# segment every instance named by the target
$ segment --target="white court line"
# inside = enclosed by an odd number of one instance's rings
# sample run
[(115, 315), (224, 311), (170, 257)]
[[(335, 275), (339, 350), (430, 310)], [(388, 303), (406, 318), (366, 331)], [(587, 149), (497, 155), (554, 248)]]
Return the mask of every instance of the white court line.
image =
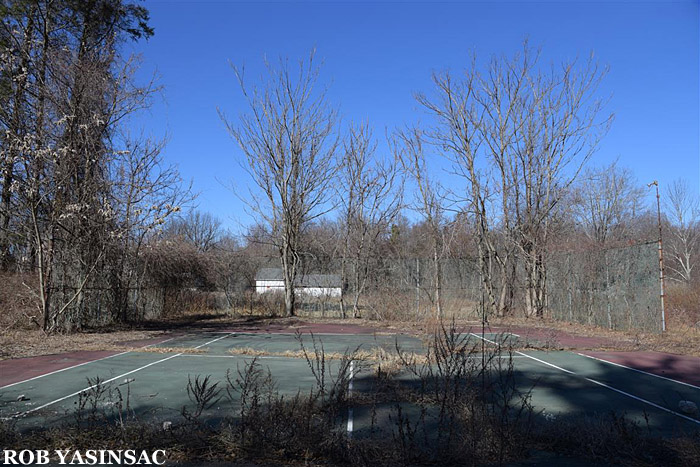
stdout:
[[(524, 356), (543, 364), (559, 370), (571, 375), (580, 377), (585, 380), (636, 400), (649, 405), (658, 409), (677, 416), (684, 419), (700, 425), (700, 420), (692, 418), (664, 407), (650, 401), (626, 392), (601, 382), (587, 377), (545, 361), (518, 351), (513, 351), (516, 353)], [(495, 342), (484, 339), (485, 341), (501, 346)], [(474, 333), (471, 333), (476, 337), (482, 338)]]
[(485, 338), (477, 334), (473, 333), (469, 333), (469, 334), (474, 336), (485, 341), (496, 345), (500, 347), (500, 346), (501, 345), (496, 342)]
[[(235, 333), (230, 333), (226, 335), (225, 335), (195, 347), (194, 348), (194, 349), (198, 349), (215, 342), (223, 339)], [(181, 355), (183, 354), (178, 354)]]
[[(506, 334), (511, 335), (517, 337), (521, 337), (520, 335), (513, 333), (509, 331), (505, 330), (507, 328), (501, 328), (495, 327), (497, 328), (488, 328), (492, 330), (490, 331), (485, 331), (484, 334), (497, 336), (496, 335)], [(467, 334), (473, 334), (478, 336), (481, 333), (476, 333), (470, 332)], [(504, 329), (501, 331), (496, 331), (493, 329)], [(473, 329), (476, 326), (472, 326)]]
[(174, 340), (175, 339), (184, 336), (174, 336), (163, 341), (147, 345), (147, 346), (140, 348), (148, 348), (157, 345)]
[[(363, 334), (341, 333), (319, 333), (308, 331), (302, 331), (301, 335), (312, 334), (315, 336), (341, 336), (356, 337), (360, 336), (375, 337), (385, 337), (403, 336), (419, 338), (418, 337), (406, 334)], [(234, 334), (257, 335), (268, 335), (295, 336), (297, 333), (283, 332), (248, 331), (239, 331), (230, 332), (226, 331), (213, 331), (210, 333), (216, 334), (223, 333)]]
[[(242, 357), (247, 358), (270, 359), (303, 359), (303, 356), (295, 357), (297, 356), (275, 355), (251, 355), (245, 354), (223, 355), (215, 355), (193, 354), (184, 353), (180, 356), (185, 357), (208, 358), (238, 358)], [(528, 358), (524, 356), (499, 356), (498, 358), (506, 359), (511, 358)], [(469, 359), (480, 360), (483, 358), (480, 356), (471, 356), (465, 358)]]
[[(87, 391), (96, 387), (99, 384), (95, 384), (86, 388), (42, 405), (12, 417), (13, 418), (21, 417), (52, 405)], [(99, 383), (100, 384), (106, 384), (118, 379), (154, 365), (171, 359), (182, 354), (176, 354), (148, 364)]]
[(92, 363), (108, 359), (126, 354), (131, 351), (125, 351), (120, 353), (112, 355), (89, 361), (78, 364), (33, 377), (25, 380), (13, 383), (0, 387), (0, 390), (4, 389), (27, 382), (31, 381), (51, 375), (75, 368)]
[[(503, 331), (501, 332), (484, 332), (484, 336), (485, 335), (492, 337), (496, 337), (501, 335), (506, 337), (509, 336), (521, 337), (520, 335), (509, 332)], [(469, 332), (468, 335), (473, 335), (480, 338), (481, 337), (481, 333), (479, 332), (475, 333), (473, 332)]]
[(641, 370), (614, 362), (600, 358), (580, 353), (576, 354), (590, 359), (591, 359), (606, 363), (623, 368), (665, 380), (690, 387), (696, 389), (700, 389), (700, 387), (692, 384), (677, 380)]
[[(0, 387), (0, 390), (4, 389), (27, 382), (35, 380), (41, 378), (85, 365), (119, 356), (132, 352), (132, 350), (128, 350), (123, 352), (112, 355), (89, 361), (78, 364), (43, 374), (24, 380), (17, 382), (13, 383)], [(163, 341), (147, 345), (143, 347), (139, 347), (139, 349), (147, 348), (156, 345), (164, 343), (174, 339), (179, 336), (176, 336)]]
[[(21, 417), (52, 405), (80, 394), (96, 387), (98, 384), (95, 384), (81, 390), (60, 398), (19, 414), (12, 416), (11, 418)], [(106, 384), (149, 367), (183, 355), (182, 352), (156, 361), (122, 374), (101, 382), (99, 384)], [(205, 346), (225, 338), (228, 336), (225, 335), (195, 347), (197, 349)]]

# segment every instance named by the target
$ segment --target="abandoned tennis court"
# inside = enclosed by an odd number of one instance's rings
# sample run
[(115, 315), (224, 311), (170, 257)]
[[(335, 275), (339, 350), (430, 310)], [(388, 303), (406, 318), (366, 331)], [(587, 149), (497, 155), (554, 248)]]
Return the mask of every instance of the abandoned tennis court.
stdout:
[[(210, 376), (212, 381), (225, 381), (227, 373), (235, 374), (253, 361), (274, 378), (276, 391), (285, 396), (308, 392), (316, 382), (306, 359), (299, 356), (300, 340), (311, 354), (314, 340), (328, 356), (329, 380), (338, 366), (331, 357), (358, 349), (362, 352), (390, 354), (398, 349), (407, 355), (420, 356), (426, 353), (430, 336), (395, 334), (352, 326), (314, 330), (313, 325), (296, 334), (294, 329), (253, 330), (235, 329), (190, 333), (164, 338), (119, 352), (87, 352), (0, 361), (0, 418), (15, 420), (19, 429), (57, 424), (69, 419), (79, 402), (99, 379), (100, 385), (118, 387), (125, 394), (128, 389), (130, 410), (140, 417), (152, 418), (157, 423), (177, 422), (183, 406), (191, 404), (186, 388), (189, 380), (197, 376)], [(529, 394), (535, 415), (553, 419), (568, 415), (592, 415), (616, 412), (662, 436), (693, 433), (700, 429), (699, 414), (682, 410), (684, 401), (700, 402), (700, 364), (697, 358), (659, 354), (541, 350), (524, 345), (527, 338), (515, 330), (491, 329), (482, 330), (476, 327), (460, 329), (460, 338), (475, 350), (468, 358), (483, 360), (485, 355), (512, 362), (512, 375), (518, 390)], [(384, 413), (359, 402), (348, 409), (343, 422), (350, 436), (360, 437), (383, 417), (388, 424), (389, 403)], [(351, 362), (348, 389), (355, 396), (371, 390), (377, 369), (359, 360)], [(222, 398), (216, 405), (208, 408), (204, 416), (214, 421), (231, 413), (236, 398)], [(405, 371), (400, 377), (409, 384), (414, 375)]]

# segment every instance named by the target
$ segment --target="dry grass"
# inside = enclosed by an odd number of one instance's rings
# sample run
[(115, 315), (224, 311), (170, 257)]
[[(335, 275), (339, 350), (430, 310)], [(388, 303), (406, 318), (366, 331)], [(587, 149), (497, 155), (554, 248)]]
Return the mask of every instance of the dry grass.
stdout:
[[(171, 326), (167, 323), (162, 323), (157, 329), (151, 330), (90, 331), (66, 335), (45, 335), (41, 330), (10, 329), (0, 334), (0, 359), (26, 357), (78, 351), (124, 351), (130, 341), (158, 338), (168, 334)], [(538, 329), (545, 333), (549, 332), (554, 340), (558, 332), (565, 332), (572, 335), (606, 339), (609, 343), (595, 347), (590, 350), (609, 350), (632, 351), (648, 350), (700, 357), (700, 329), (671, 321), (667, 332), (663, 334), (617, 331), (560, 322), (518, 319), (510, 318), (491, 322), (491, 326), (523, 326)], [(319, 319), (303, 322), (297, 318), (271, 318), (255, 322), (263, 329), (268, 326), (295, 326), (314, 322), (324, 324), (346, 324), (351, 323), (355, 325), (376, 326), (377, 321), (361, 320)], [(432, 322), (418, 321), (416, 322), (394, 322), (380, 323), (385, 331), (377, 334), (390, 334), (394, 332), (406, 332), (418, 335), (431, 334)], [(244, 319), (223, 316), (219, 313), (211, 312), (205, 315), (197, 314), (199, 324), (203, 327), (216, 325), (230, 327), (249, 323)], [(235, 350), (239, 354), (269, 356), (277, 355), (265, 351), (256, 351), (252, 349)], [(385, 357), (377, 355), (366, 355), (367, 360), (380, 361)], [(466, 321), (456, 323), (461, 326), (474, 325), (474, 322)], [(159, 348), (148, 348), (153, 352), (167, 352)], [(301, 355), (290, 355), (285, 353), (277, 356), (284, 356), (301, 358)], [(187, 349), (176, 349), (175, 352), (191, 352)], [(188, 319), (193, 319), (193, 315), (184, 315)], [(384, 363), (389, 365), (385, 358)]]
[[(394, 352), (390, 352), (382, 348), (374, 348), (370, 350), (358, 350), (353, 353), (353, 361), (360, 362), (375, 371), (381, 368), (381, 371), (386, 374), (396, 374), (403, 369), (405, 360), (411, 361), (421, 365), (427, 363), (427, 356), (410, 352), (402, 352), (401, 356)], [(310, 354), (300, 350), (293, 351), (287, 350), (280, 352), (274, 352), (246, 347), (238, 347), (229, 349), (228, 353), (232, 355), (241, 355), (257, 357), (281, 357), (302, 359), (306, 359)], [(324, 352), (324, 356), (326, 360), (333, 360), (340, 361), (348, 357), (345, 353), (335, 352)]]
[[(172, 321), (155, 324), (153, 330), (128, 329), (116, 331), (98, 331), (82, 332), (69, 335), (45, 335), (41, 330), (13, 328), (0, 333), (0, 359), (27, 357), (77, 351), (123, 351), (130, 341), (159, 338), (171, 331)], [(665, 334), (617, 331), (574, 324), (541, 320), (509, 318), (491, 321), (491, 326), (523, 326), (538, 329), (545, 333), (549, 332), (555, 340), (557, 332), (565, 332), (572, 335), (606, 339), (609, 343), (590, 349), (601, 350), (639, 351), (643, 350), (663, 352), (700, 357), (700, 329), (670, 320), (669, 329)], [(417, 335), (431, 334), (435, 324), (431, 320), (410, 322), (400, 321), (379, 323), (375, 321), (365, 320), (318, 319), (302, 321), (297, 318), (270, 318), (255, 321), (255, 325), (264, 328), (268, 326), (296, 326), (313, 322), (323, 324), (348, 324), (370, 326), (381, 324), (383, 331), (377, 334), (390, 334), (394, 332), (405, 332)], [(247, 319), (226, 316), (218, 312), (184, 314), (180, 319), (182, 323), (196, 321), (201, 328), (209, 326), (231, 327), (250, 324)], [(239, 349), (238, 354), (253, 355), (274, 355), (264, 351), (258, 353), (253, 349)], [(366, 355), (367, 360), (382, 361), (382, 357), (378, 355)], [(464, 326), (476, 324), (470, 321), (457, 322), (457, 325)], [(167, 351), (150, 348), (154, 352)], [(284, 354), (279, 356), (296, 356)]]
[[(689, 325), (674, 318), (672, 313), (667, 320), (667, 333), (647, 333), (639, 331), (624, 331), (544, 319), (529, 319), (516, 317), (490, 318), (489, 323), (490, 327), (524, 327), (539, 330), (545, 336), (540, 345), (553, 346), (559, 333), (563, 332), (575, 336), (604, 339), (604, 343), (590, 346), (589, 350), (648, 351), (653, 351), (700, 357), (700, 327)], [(405, 332), (419, 336), (433, 334), (438, 322), (434, 317), (430, 316), (422, 320), (412, 321), (384, 321), (380, 322), (362, 319), (345, 320), (331, 318), (313, 320), (321, 323), (344, 324), (350, 323), (372, 327), (379, 325), (389, 334), (393, 332)], [(465, 319), (456, 319), (455, 323), (461, 327), (480, 325), (480, 323)]]
[(666, 299), (669, 320), (676, 325), (684, 325), (689, 327), (693, 327), (700, 330), (700, 281), (696, 281), (695, 283), (691, 284), (672, 283), (668, 285), (667, 289), (667, 301)]
[(539, 329), (551, 333), (554, 339), (557, 332), (563, 332), (576, 336), (595, 338), (603, 338), (606, 342), (596, 346), (592, 346), (590, 350), (645, 351), (653, 351), (700, 357), (700, 328), (691, 326), (669, 319), (666, 333), (647, 333), (639, 331), (631, 331), (611, 330), (606, 328), (588, 326), (576, 323), (569, 323), (543, 319), (545, 320), (514, 318), (502, 318), (490, 321), (492, 326), (521, 326)]
[[(141, 328), (118, 325), (104, 329), (94, 329), (68, 334), (57, 334), (47, 335), (36, 324), (32, 328), (16, 326), (0, 328), (0, 359), (30, 357), (78, 351), (123, 351), (130, 347), (130, 342), (160, 338), (182, 329), (213, 329), (240, 324), (242, 320), (228, 315), (218, 310), (191, 310), (167, 319), (142, 323)], [(139, 351), (159, 351), (145, 349), (139, 345)]]
[(653, 435), (643, 426), (631, 422), (622, 414), (614, 413), (584, 417), (571, 417), (541, 424), (534, 430), (531, 442), (533, 448), (538, 448), (544, 451), (561, 453), (586, 459), (594, 465), (615, 465), (635, 467), (663, 465), (672, 466), (683, 466), (700, 465), (700, 432), (669, 438), (664, 438)]
[(29, 357), (79, 351), (125, 351), (129, 341), (151, 339), (164, 336), (166, 331), (129, 330), (109, 332), (85, 332), (66, 335), (47, 335), (41, 330), (26, 330), (12, 329), (0, 335), (0, 359)]
[(207, 353), (207, 350), (199, 348), (189, 347), (155, 347), (142, 347), (128, 348), (129, 351), (134, 352), (159, 353), (160, 354), (174, 353), (189, 354), (202, 354)]

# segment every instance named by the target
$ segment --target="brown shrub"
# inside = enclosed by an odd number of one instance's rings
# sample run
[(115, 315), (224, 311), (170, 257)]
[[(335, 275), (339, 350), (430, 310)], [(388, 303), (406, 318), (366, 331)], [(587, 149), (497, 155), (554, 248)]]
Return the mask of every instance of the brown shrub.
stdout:
[(668, 285), (667, 292), (667, 315), (670, 322), (698, 328), (700, 325), (700, 284), (684, 284), (674, 283)]
[(33, 290), (35, 279), (33, 275), (25, 273), (0, 273), (0, 332), (7, 331), (13, 329), (30, 329), (40, 327), (41, 317), (38, 306), (36, 294)]
[(225, 309), (226, 305), (225, 301), (220, 293), (192, 288), (167, 288), (164, 292), (163, 317), (170, 318), (195, 313), (203, 313), (209, 311)]

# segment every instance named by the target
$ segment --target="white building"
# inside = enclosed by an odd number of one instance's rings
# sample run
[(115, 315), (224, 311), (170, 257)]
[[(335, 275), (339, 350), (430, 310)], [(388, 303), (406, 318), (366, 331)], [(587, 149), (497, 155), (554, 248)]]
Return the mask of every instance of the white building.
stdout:
[[(303, 294), (318, 297), (341, 297), (342, 283), (340, 276), (331, 274), (307, 274), (299, 276), (295, 279), (295, 290), (297, 294)], [(259, 270), (255, 277), (256, 287), (256, 292), (260, 294), (273, 291), (284, 292), (284, 285), (283, 270), (280, 268), (264, 268)]]

